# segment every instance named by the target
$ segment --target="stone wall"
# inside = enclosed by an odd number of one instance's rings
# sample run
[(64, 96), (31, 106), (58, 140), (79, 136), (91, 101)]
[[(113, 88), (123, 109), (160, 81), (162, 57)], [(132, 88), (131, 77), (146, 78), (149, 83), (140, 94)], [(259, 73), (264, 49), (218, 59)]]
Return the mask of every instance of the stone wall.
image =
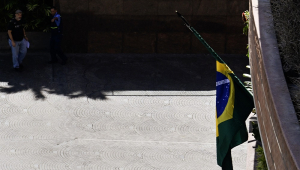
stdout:
[(244, 0), (146, 0), (55, 0), (54, 4), (59, 7), (61, 13), (64, 21), (64, 49), (68, 52), (111, 53), (208, 53), (204, 47), (183, 24), (180, 18), (177, 17), (175, 10), (178, 10), (216, 51), (218, 54), (246, 54), (247, 37), (242, 34), (243, 23), (241, 19), (241, 13), (248, 9), (248, 1)]
[(269, 169), (286, 170), (300, 170), (300, 147), (299, 143), (300, 139), (300, 128), (287, 86), (283, 72), (276, 38), (274, 29), (269, 0), (250, 0), (250, 15), (249, 38), (250, 59), (251, 73), (254, 95), (255, 104), (260, 132), (265, 155)]

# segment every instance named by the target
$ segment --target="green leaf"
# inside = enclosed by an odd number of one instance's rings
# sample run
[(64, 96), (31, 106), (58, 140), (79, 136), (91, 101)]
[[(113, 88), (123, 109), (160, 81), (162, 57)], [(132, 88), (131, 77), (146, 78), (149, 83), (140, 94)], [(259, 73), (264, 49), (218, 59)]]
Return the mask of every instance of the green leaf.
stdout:
[(259, 147), (256, 149), (256, 151), (258, 155), (257, 162), (258, 160), (257, 167), (256, 166), (257, 170), (268, 170), (267, 163), (265, 157), (263, 148), (261, 146), (257, 146)]
[(38, 4), (27, 4), (26, 6), (29, 11), (33, 11), (35, 9), (40, 5)]
[(5, 7), (6, 10), (10, 10), (12, 8), (13, 4), (12, 3), (8, 3)]
[(46, 16), (50, 16), (51, 12), (49, 9), (44, 9), (44, 12)]

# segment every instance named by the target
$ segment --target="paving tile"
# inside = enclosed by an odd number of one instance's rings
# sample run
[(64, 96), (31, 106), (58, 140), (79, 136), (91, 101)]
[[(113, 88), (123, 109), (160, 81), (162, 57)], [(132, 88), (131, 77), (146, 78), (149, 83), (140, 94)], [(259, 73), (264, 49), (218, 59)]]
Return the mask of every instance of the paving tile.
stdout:
[[(195, 63), (199, 66), (207, 60), (207, 56), (191, 55), (146, 55), (130, 54), (126, 55), (90, 54), (68, 54), (69, 62), (67, 66), (45, 64), (48, 58), (46, 54), (27, 54), (26, 69), (21, 73), (12, 72), (9, 67), (8, 60), (0, 63), (0, 70), (3, 75), (0, 79), (0, 169), (11, 170), (38, 169), (44, 170), (111, 169), (127, 170), (136, 169), (157, 169), (218, 170), (222, 169), (216, 164), (215, 117), (215, 97), (214, 82), (206, 84), (201, 81), (210, 80), (203, 77), (196, 81), (200, 71), (190, 63)], [(232, 149), (234, 168), (241, 170), (246, 169), (246, 156), (247, 146), (244, 144)], [(177, 83), (185, 77), (185, 81), (194, 79), (199, 88), (188, 86), (189, 83)], [(227, 56), (232, 66), (235, 61), (243, 63), (241, 56)], [(176, 78), (164, 73), (171, 73), (176, 72)], [(156, 70), (161, 70), (160, 74), (150, 75)], [(213, 71), (209, 77), (213, 77), (215, 73)], [(167, 81), (160, 81), (163, 77)], [(243, 73), (242, 69), (237, 73)], [(185, 90), (180, 89), (183, 85)], [(29, 61), (36, 61), (38, 64)]]

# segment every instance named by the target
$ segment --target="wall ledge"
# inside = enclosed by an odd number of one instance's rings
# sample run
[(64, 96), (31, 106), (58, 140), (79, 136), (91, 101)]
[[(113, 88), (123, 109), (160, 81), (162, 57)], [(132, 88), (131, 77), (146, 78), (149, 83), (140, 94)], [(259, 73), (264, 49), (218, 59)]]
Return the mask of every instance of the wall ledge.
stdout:
[(285, 169), (289, 170), (300, 169), (300, 147), (299, 143), (300, 139), (300, 126), (290, 96), (283, 72), (274, 28), (270, 2), (269, 0), (250, 0), (250, 6), (249, 41), (249, 47), (251, 72), (255, 104), (257, 113), (258, 121), (265, 153), (269, 169)]

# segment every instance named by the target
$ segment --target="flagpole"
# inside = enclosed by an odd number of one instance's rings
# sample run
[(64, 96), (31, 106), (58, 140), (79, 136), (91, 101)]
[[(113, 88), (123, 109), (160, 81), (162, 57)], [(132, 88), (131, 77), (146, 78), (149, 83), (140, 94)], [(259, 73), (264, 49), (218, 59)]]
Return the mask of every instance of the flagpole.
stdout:
[[(227, 65), (218, 55), (207, 43), (196, 30), (192, 27), (190, 25), (184, 17), (177, 11), (175, 11), (179, 17), (183, 20), (184, 24), (190, 31), (194, 33), (194, 34), (197, 38), (206, 48), (210, 53), (218, 62), (223, 63), (227, 66)], [(237, 78), (233, 79), (233, 80), (237, 82), (237, 86), (238, 84), (242, 89), (248, 93), (249, 93), (249, 97), (253, 98), (252, 92), (251, 94), (248, 90), (247, 90), (242, 82), (233, 74), (232, 76), (234, 76)]]
[(221, 63), (227, 64), (217, 55), (217, 54), (207, 43), (196, 30), (192, 27), (190, 25), (182, 15), (177, 11), (175, 11), (180, 18), (184, 21), (184, 25), (191, 31), (195, 34), (198, 39), (207, 49), (214, 58)]

